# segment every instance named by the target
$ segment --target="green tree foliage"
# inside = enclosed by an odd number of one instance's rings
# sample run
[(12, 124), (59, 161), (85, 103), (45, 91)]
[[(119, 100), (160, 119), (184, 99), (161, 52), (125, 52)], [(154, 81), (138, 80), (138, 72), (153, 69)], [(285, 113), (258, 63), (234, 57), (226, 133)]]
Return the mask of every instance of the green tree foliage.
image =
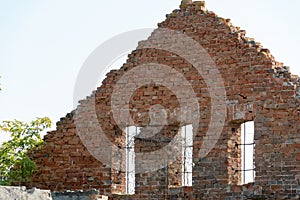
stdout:
[(50, 128), (51, 122), (49, 118), (45, 117), (43, 118), (39, 118), (29, 123), (25, 123), (17, 120), (11, 121), (5, 121), (0, 124), (0, 128), (2, 131), (9, 132), (11, 137), (9, 141), (3, 143), (0, 147), (0, 185), (5, 185), (20, 184), (25, 181), (28, 181), (30, 176), (36, 169), (36, 164), (28, 156), (29, 151), (31, 151), (39, 147), (43, 144), (43, 140), (41, 139), (40, 132), (47, 128)]

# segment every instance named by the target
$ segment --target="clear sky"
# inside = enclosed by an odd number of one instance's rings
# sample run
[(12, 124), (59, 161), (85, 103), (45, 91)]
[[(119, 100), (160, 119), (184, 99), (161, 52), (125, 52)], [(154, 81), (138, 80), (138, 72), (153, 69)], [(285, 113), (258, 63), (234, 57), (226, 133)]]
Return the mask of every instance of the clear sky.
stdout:
[[(2, 77), (0, 81), (3, 89), (0, 93), (0, 121), (16, 119), (28, 121), (37, 117), (49, 116), (54, 123), (73, 109), (73, 94), (76, 78), (83, 63), (90, 53), (103, 42), (115, 35), (128, 31), (141, 28), (155, 28), (157, 24), (165, 19), (165, 15), (179, 7), (180, 0), (132, 0), (128, 1), (120, 0), (109, 1), (97, 0), (46, 0), (42, 1), (34, 0), (0, 0), (0, 73)], [(299, 26), (300, 12), (300, 1), (296, 0), (283, 1), (275, 0), (254, 0), (250, 1), (232, 0), (221, 1), (213, 0), (206, 0), (207, 8), (225, 18), (231, 18), (234, 25), (239, 26), (247, 31), (247, 36), (252, 37), (261, 42), (264, 47), (270, 49), (275, 58), (291, 67), (293, 73), (300, 75), (300, 69), (298, 65), (298, 58), (300, 50), (300, 30)]]

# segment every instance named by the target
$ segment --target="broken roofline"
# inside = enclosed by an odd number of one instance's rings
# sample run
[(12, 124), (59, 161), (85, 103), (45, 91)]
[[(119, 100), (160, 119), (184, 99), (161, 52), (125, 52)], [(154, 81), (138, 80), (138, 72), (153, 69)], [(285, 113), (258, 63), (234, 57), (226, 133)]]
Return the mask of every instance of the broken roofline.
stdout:
[[(185, 193), (185, 188), (179, 188), (176, 194), (168, 188), (169, 178), (176, 178), (176, 167), (172, 165), (157, 172), (146, 172), (136, 177), (137, 186), (136, 193), (132, 197), (146, 197), (153, 195), (159, 199), (163, 199), (167, 195), (174, 195), (197, 199), (204, 197), (215, 197), (221, 199), (228, 197), (240, 197), (260, 195), (274, 195), (279, 198), (287, 196), (296, 198), (297, 192), (295, 188), (299, 183), (296, 177), (300, 164), (297, 156), (299, 146), (294, 142), (300, 127), (296, 124), (300, 121), (297, 111), (299, 104), (296, 97), (299, 86), (299, 78), (293, 76), (283, 64), (276, 62), (269, 50), (265, 49), (253, 39), (245, 38), (245, 32), (232, 25), (229, 19), (224, 19), (219, 17), (211, 11), (207, 11), (202, 2), (195, 2), (191, 4), (181, 5), (181, 9), (175, 10), (167, 16), (166, 20), (157, 26), (177, 31), (194, 39), (204, 47), (216, 63), (225, 83), (227, 99), (226, 103), (227, 117), (220, 138), (211, 153), (204, 158), (199, 158), (197, 153), (201, 150), (203, 134), (207, 129), (210, 118), (210, 103), (206, 85), (194, 69), (192, 65), (175, 53), (156, 49), (146, 49), (142, 48), (148, 40), (154, 39), (152, 34), (147, 41), (141, 41), (138, 48), (129, 55), (127, 62), (118, 70), (111, 71), (101, 86), (89, 97), (81, 102), (77, 109), (82, 109), (84, 113), (83, 118), (87, 123), (80, 127), (88, 134), (94, 131), (93, 127), (86, 129), (85, 125), (91, 124), (89, 113), (91, 103), (96, 103), (95, 108), (98, 122), (103, 124), (112, 140), (122, 148), (124, 144), (124, 133), (121, 128), (111, 123), (111, 96), (113, 86), (119, 78), (131, 70), (144, 63), (155, 61), (172, 67), (183, 74), (196, 84), (194, 88), (201, 99), (201, 126), (194, 141), (193, 149), (193, 161), (195, 165), (193, 169), (193, 187), (186, 189), (193, 192)], [(57, 130), (45, 136), (46, 145), (34, 156), (41, 169), (40, 174), (33, 178), (33, 184), (57, 190), (76, 189), (80, 188), (86, 190), (92, 187), (98, 188), (102, 194), (122, 193), (124, 182), (122, 170), (117, 172), (95, 159), (82, 143), (78, 135), (75, 119), (76, 115), (73, 111), (59, 122)], [(255, 148), (255, 163), (257, 172), (254, 183), (242, 187), (237, 185), (239, 179), (238, 175), (239, 163), (238, 150), (234, 149), (239, 136), (239, 128), (241, 123), (252, 120), (255, 124), (255, 141), (257, 141)], [(169, 103), (169, 109), (177, 106), (176, 101), (171, 101), (174, 94), (165, 88), (151, 84), (148, 88), (140, 87), (131, 99), (133, 102), (132, 117), (138, 117), (138, 111), (144, 111), (143, 102), (152, 106), (152, 97), (156, 97), (155, 101), (162, 103)], [(146, 151), (156, 149), (156, 143), (149, 144), (145, 141), (137, 141), (137, 153), (141, 153), (144, 143)], [(140, 120), (146, 125), (147, 116)], [(153, 93), (156, 89), (160, 92), (165, 91), (158, 95)], [(170, 133), (180, 126), (176, 124)], [(96, 142), (92, 136), (89, 141)], [(165, 133), (166, 138), (170, 137)]]

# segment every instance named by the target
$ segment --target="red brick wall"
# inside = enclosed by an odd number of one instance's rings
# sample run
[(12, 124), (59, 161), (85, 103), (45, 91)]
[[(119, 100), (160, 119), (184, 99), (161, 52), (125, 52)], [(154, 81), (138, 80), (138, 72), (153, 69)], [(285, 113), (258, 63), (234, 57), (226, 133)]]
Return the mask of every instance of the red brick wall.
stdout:
[[(299, 103), (298, 96), (299, 82), (297, 77), (292, 75), (281, 63), (276, 62), (267, 49), (262, 48), (260, 44), (245, 37), (245, 31), (231, 25), (230, 20), (221, 18), (212, 12), (205, 10), (202, 1), (187, 5), (181, 5), (181, 9), (173, 11), (159, 27), (178, 31), (193, 39), (203, 46), (216, 64), (223, 79), (226, 95), (226, 103), (227, 111), (226, 120), (220, 137), (214, 147), (204, 159), (198, 157), (201, 146), (211, 120), (211, 106), (212, 102), (206, 81), (200, 73), (186, 60), (177, 54), (159, 49), (143, 48), (146, 42), (141, 42), (138, 48), (130, 54), (127, 61), (120, 70), (111, 71), (98, 89), (88, 98), (82, 101), (77, 110), (63, 118), (58, 123), (57, 129), (46, 136), (44, 147), (33, 155), (40, 169), (32, 178), (31, 186), (58, 191), (96, 188), (100, 190), (101, 194), (108, 195), (115, 199), (130, 198), (126, 195), (111, 195), (111, 193), (124, 193), (125, 184), (124, 163), (124, 154), (120, 153), (120, 157), (112, 156), (112, 165), (120, 165), (120, 170), (116, 170), (116, 166), (106, 166), (89, 153), (77, 134), (78, 129), (74, 120), (78, 117), (88, 125), (92, 120), (89, 114), (95, 107), (96, 113), (95, 118), (111, 142), (121, 149), (125, 148), (125, 126), (118, 126), (111, 113), (111, 101), (115, 83), (125, 74), (132, 69), (143, 64), (152, 63), (159, 63), (170, 67), (183, 75), (191, 85), (197, 97), (199, 104), (200, 119), (194, 140), (193, 175), (193, 187), (177, 188), (169, 188), (170, 180), (177, 180), (178, 175), (171, 165), (154, 171), (140, 173), (136, 175), (136, 190), (135, 195), (131, 195), (130, 199), (147, 199), (154, 198), (158, 199), (175, 198), (200, 199), (225, 198), (238, 199), (243, 197), (260, 198), (280, 198), (298, 199), (300, 194), (300, 170)], [(184, 98), (179, 99), (171, 90), (161, 85), (153, 84), (138, 88), (130, 98), (130, 113), (136, 126), (147, 126), (149, 122), (148, 112), (151, 106), (157, 104), (163, 105), (169, 113), (167, 119), (168, 125), (159, 134), (147, 140), (136, 140), (135, 149), (137, 153), (153, 151), (161, 148), (172, 139), (180, 127), (186, 123), (193, 123), (188, 119), (182, 122), (171, 114), (180, 108), (180, 103)], [(244, 186), (239, 186), (240, 180), (240, 150), (234, 145), (240, 137), (239, 125), (245, 121), (255, 120), (255, 156), (256, 174), (255, 183)], [(89, 133), (93, 132), (93, 126), (79, 126), (80, 131), (86, 133), (85, 139), (90, 141), (90, 146), (97, 136), (91, 137)], [(155, 31), (148, 40), (155, 40)], [(129, 80), (140, 82), (142, 77)], [(167, 157), (163, 157), (169, 165)], [(119, 152), (113, 152), (115, 156)]]

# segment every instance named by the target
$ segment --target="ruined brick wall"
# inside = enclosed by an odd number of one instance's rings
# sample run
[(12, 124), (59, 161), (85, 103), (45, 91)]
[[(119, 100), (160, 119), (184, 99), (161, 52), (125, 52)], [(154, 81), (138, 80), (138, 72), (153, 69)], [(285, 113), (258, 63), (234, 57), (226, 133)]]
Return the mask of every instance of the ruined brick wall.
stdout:
[[(138, 48), (130, 54), (126, 63), (118, 70), (111, 71), (101, 86), (89, 97), (81, 102), (77, 109), (58, 122), (57, 130), (50, 133), (45, 137), (45, 146), (33, 155), (40, 169), (32, 178), (32, 186), (58, 191), (96, 188), (103, 194), (115, 199), (161, 199), (176, 198), (196, 199), (255, 198), (298, 199), (300, 194), (300, 186), (299, 101), (299, 77), (290, 74), (288, 68), (274, 59), (268, 50), (252, 39), (245, 37), (245, 31), (231, 25), (230, 20), (221, 18), (205, 9), (203, 2), (195, 2), (191, 4), (182, 4), (181, 8), (168, 15), (166, 20), (158, 25), (160, 29), (165, 29), (177, 31), (198, 42), (207, 52), (215, 63), (222, 77), (226, 94), (226, 118), (221, 134), (213, 148), (205, 157), (199, 157), (202, 145), (212, 119), (212, 100), (208, 85), (214, 81), (214, 71), (209, 68), (201, 74), (182, 56), (164, 49), (152, 48), (147, 42), (157, 46), (157, 35), (162, 35), (158, 28), (147, 40), (140, 42)], [(148, 126), (151, 120), (147, 112), (157, 104), (162, 105), (167, 111), (166, 124), (159, 133), (149, 138), (135, 140), (135, 152), (140, 153), (158, 150), (170, 143), (182, 125), (191, 124), (197, 126), (193, 143), (193, 187), (180, 187), (180, 170), (174, 170), (179, 164), (169, 162), (167, 156), (161, 158), (167, 163), (161, 169), (136, 174), (136, 186), (134, 195), (119, 195), (125, 192), (124, 151), (126, 138), (124, 128), (131, 125), (142, 127)], [(176, 72), (181, 73), (190, 84), (199, 102), (200, 121), (197, 125), (191, 118), (180, 121), (178, 117), (173, 115), (180, 110), (180, 102), (190, 98), (189, 96), (179, 97), (169, 88), (159, 84), (148, 84), (138, 88), (131, 96), (129, 106), (132, 122), (124, 121), (117, 123), (112, 114), (112, 96), (117, 82), (131, 70), (148, 63), (157, 63), (168, 66)], [(256, 175), (254, 183), (240, 186), (240, 148), (235, 146), (240, 140), (240, 125), (244, 122), (253, 120), (255, 124), (255, 157)], [(111, 150), (111, 167), (104, 164), (90, 154), (105, 153), (102, 148), (95, 148), (89, 152), (85, 146), (101, 146), (106, 144), (94, 144), (99, 138), (97, 126), (100, 124), (108, 140), (121, 150)], [(145, 77), (132, 77), (125, 84), (142, 82)], [(172, 40), (167, 39), (173, 36), (166, 33), (163, 45), (172, 46)], [(156, 78), (163, 78), (159, 72), (154, 70)], [(191, 45), (187, 42), (180, 45), (187, 48)], [(174, 86), (180, 88), (182, 83), (174, 82)], [(204, 80), (209, 73), (212, 80)], [(143, 167), (137, 158), (137, 167)], [(83, 123), (77, 127), (76, 119)], [(77, 132), (86, 133), (79, 137)], [(180, 156), (176, 161), (181, 162)], [(94, 110), (96, 114), (90, 115)], [(153, 70), (155, 66), (149, 66)]]

